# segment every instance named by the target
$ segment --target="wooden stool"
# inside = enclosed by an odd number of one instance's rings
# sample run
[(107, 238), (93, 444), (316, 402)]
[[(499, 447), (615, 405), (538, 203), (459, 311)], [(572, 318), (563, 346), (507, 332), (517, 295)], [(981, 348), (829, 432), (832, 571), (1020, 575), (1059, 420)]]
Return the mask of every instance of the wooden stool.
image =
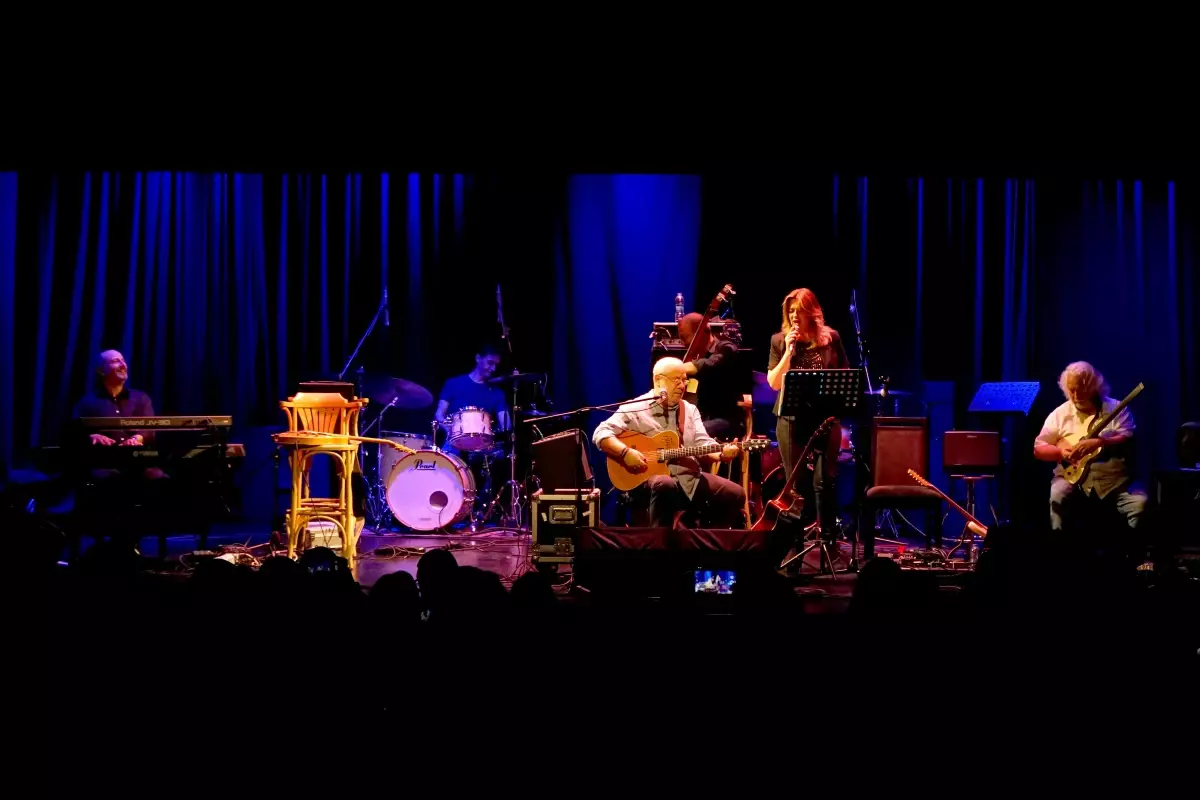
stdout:
[[(338, 393), (301, 393), (279, 403), (288, 417), (289, 430), (272, 436), (277, 444), (290, 448), (289, 460), (292, 471), (291, 502), (286, 521), (289, 558), (295, 558), (302, 532), (307, 530), (310, 520), (325, 520), (337, 526), (343, 543), (342, 554), (353, 568), (360, 527), (353, 516), (352, 496), (352, 477), (360, 444), (358, 433), (358, 415), (368, 402), (365, 398), (348, 400)], [(337, 497), (312, 497), (309, 477), (314, 458), (323, 454), (332, 458), (340, 478)]]

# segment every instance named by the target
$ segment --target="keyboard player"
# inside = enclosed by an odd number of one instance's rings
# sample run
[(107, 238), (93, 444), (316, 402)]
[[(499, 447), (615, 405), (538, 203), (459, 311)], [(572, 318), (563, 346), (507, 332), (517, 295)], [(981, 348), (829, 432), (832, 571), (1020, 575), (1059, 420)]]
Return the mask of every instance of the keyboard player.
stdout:
[[(151, 417), (155, 415), (151, 399), (145, 392), (128, 387), (128, 366), (122, 354), (115, 350), (107, 350), (99, 354), (96, 364), (95, 378), (89, 391), (75, 406), (73, 413), (75, 419), (86, 417)], [(154, 435), (153, 431), (114, 430), (87, 433), (91, 447), (144, 447), (153, 443)], [(95, 468), (90, 470), (93, 480), (104, 481), (126, 477), (120, 469), (106, 468)], [(166, 473), (159, 467), (148, 467), (141, 470), (140, 477), (148, 481), (158, 481), (167, 477)]]

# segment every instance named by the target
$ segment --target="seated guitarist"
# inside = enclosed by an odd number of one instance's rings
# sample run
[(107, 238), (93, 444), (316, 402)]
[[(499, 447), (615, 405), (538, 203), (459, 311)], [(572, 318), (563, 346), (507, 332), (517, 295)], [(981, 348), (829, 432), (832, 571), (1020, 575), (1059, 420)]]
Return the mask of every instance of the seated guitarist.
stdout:
[[(718, 444), (708, 433), (696, 407), (682, 399), (687, 387), (687, 374), (683, 361), (666, 356), (655, 363), (653, 373), (654, 389), (620, 408), (594, 430), (593, 441), (606, 455), (622, 464), (632, 473), (646, 471), (646, 456), (620, 441), (617, 436), (628, 431), (651, 436), (670, 429), (678, 433), (681, 447), (713, 445)], [(719, 454), (679, 458), (668, 464), (670, 476), (656, 475), (649, 478), (651, 526), (672, 528), (676, 512), (707, 500), (712, 505), (709, 524), (733, 528), (745, 527), (741, 514), (745, 498), (741, 486), (704, 470), (701, 464), (711, 464), (716, 459), (729, 462), (739, 454), (738, 444), (727, 444)], [(658, 399), (664, 391), (666, 399)]]
[[(1112, 503), (1131, 529), (1136, 528), (1147, 501), (1146, 493), (1134, 485), (1126, 460), (1128, 445), (1134, 434), (1136, 422), (1126, 407), (1094, 438), (1085, 438), (1090, 424), (1101, 415), (1112, 411), (1120, 403), (1107, 395), (1109, 390), (1102, 375), (1089, 363), (1080, 361), (1069, 364), (1060, 376), (1059, 385), (1067, 399), (1049, 415), (1035, 441), (1034, 456), (1039, 460), (1057, 463), (1050, 490), (1050, 520), (1053, 531), (1063, 531), (1065, 515), (1070, 515), (1068, 500), (1093, 499)], [(1098, 449), (1099, 453), (1089, 466), (1083, 479), (1076, 485), (1065, 479), (1063, 462), (1075, 464)]]

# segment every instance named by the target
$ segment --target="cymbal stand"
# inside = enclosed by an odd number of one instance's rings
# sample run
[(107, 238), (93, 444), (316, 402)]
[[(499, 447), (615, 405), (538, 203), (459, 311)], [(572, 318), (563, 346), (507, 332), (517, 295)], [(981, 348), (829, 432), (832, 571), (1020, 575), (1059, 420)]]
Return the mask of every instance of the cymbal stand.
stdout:
[[(373, 464), (375, 481), (368, 481), (368, 490), (366, 500), (368, 510), (371, 516), (373, 528), (379, 529), (386, 519), (386, 515), (390, 514), (386, 496), (387, 489), (386, 482), (388, 477), (381, 473), (382, 459), (381, 445), (375, 444)], [(366, 428), (361, 431), (361, 436), (367, 436), (376, 425), (380, 425), (386, 411), (394, 407), (398, 398), (393, 398), (387, 405), (383, 407), (375, 418)], [(359, 462), (363, 468), (364, 478), (367, 477), (367, 461), (362, 455), (368, 443), (360, 443), (359, 454)]]
[[(516, 419), (520, 409), (517, 398), (520, 381), (512, 380), (512, 401), (508, 435), (509, 441), (509, 453), (510, 479), (505, 485), (497, 489), (494, 497), (482, 516), (482, 520), (486, 521), (498, 505), (505, 486), (509, 489), (509, 499), (507, 511), (502, 514), (501, 519), (502, 526), (520, 530), (527, 530), (523, 522), (523, 507), (526, 503), (523, 484), (517, 481), (517, 446)], [(514, 369), (514, 375), (520, 373)]]

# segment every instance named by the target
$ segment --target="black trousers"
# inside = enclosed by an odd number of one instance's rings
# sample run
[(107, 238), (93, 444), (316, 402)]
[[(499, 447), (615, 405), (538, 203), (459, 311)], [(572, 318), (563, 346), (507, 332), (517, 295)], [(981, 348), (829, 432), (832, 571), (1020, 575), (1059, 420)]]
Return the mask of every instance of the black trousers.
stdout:
[[(811, 470), (803, 464), (795, 486), (805, 500), (803, 522), (806, 526), (814, 518), (820, 521), (820, 526), (824, 536), (831, 538), (836, 535), (837, 496), (834, 478), (827, 473), (826, 458), (837, 459), (837, 453), (827, 453), (828, 439), (824, 438), (814, 444), (815, 461)], [(789, 479), (812, 433), (822, 420), (816, 420), (810, 428), (804, 421), (778, 417), (776, 430), (780, 453), (785, 472)]]
[(675, 515), (678, 511), (707, 502), (703, 523), (715, 527), (744, 528), (742, 512), (746, 495), (741, 486), (728, 480), (704, 471), (698, 475), (699, 482), (693, 498), (689, 501), (677, 479), (672, 476), (653, 476), (647, 481), (650, 491), (650, 525), (656, 527), (672, 527)]

